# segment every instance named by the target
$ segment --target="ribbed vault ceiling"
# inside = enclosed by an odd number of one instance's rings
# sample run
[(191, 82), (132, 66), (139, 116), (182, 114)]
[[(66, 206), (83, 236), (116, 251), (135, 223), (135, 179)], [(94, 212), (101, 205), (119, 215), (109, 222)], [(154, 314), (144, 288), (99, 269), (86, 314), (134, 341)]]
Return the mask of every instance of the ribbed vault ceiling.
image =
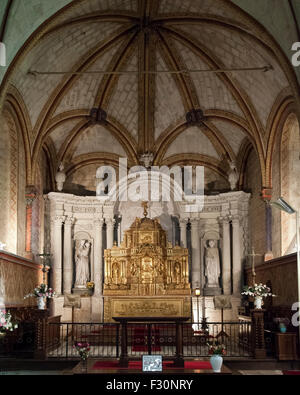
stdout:
[[(190, 157), (192, 162), (205, 164), (221, 175), (225, 176), (224, 159), (241, 161), (247, 142), (253, 145), (260, 158), (264, 158), (270, 131), (269, 118), (277, 104), (291, 94), (287, 73), (283, 70), (269, 44), (260, 38), (249, 21), (240, 19), (240, 15), (222, 0), (133, 0), (123, 1), (87, 0), (71, 7), (55, 21), (50, 30), (39, 39), (36, 44), (26, 55), (14, 73), (11, 82), (18, 92), (30, 120), (30, 140), (33, 163), (43, 147), (48, 146), (54, 171), (58, 163), (63, 161), (72, 169), (83, 161), (87, 166), (111, 155), (111, 162), (126, 154), (130, 164), (138, 164), (140, 155), (146, 152), (154, 152), (156, 164), (185, 162)], [(267, 72), (257, 71), (239, 71), (219, 73), (148, 74), (149, 71), (261, 67), (271, 65), (273, 69)], [(193, 109), (202, 109), (206, 119), (200, 124), (194, 125), (187, 123), (186, 114)], [(92, 108), (104, 110), (107, 114), (106, 123), (92, 126), (89, 115)], [(88, 74), (33, 74), (28, 71), (51, 72), (91, 72)], [(120, 72), (124, 74), (107, 75), (90, 73), (98, 70)]]

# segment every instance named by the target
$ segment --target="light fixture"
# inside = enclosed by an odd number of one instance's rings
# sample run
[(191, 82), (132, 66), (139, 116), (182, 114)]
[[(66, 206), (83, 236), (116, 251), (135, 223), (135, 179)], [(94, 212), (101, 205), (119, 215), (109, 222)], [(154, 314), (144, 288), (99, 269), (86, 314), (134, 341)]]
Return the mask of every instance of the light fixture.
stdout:
[(274, 202), (270, 202), (271, 205), (289, 214), (293, 214), (296, 213), (296, 210), (289, 205), (281, 196), (277, 201)]
[(200, 289), (195, 289), (195, 294), (198, 298), (201, 294), (201, 293)]
[(0, 66), (5, 67), (6, 65), (6, 47), (4, 43), (2, 42), (0, 42)]
[[(298, 292), (298, 305), (300, 310), (300, 249), (299, 228), (299, 211), (290, 206), (281, 196), (277, 201), (271, 202), (270, 201), (270, 205), (279, 209), (291, 215), (296, 213), (296, 234), (297, 256), (297, 272)], [(300, 326), (298, 327), (299, 331), (299, 343), (300, 341)]]

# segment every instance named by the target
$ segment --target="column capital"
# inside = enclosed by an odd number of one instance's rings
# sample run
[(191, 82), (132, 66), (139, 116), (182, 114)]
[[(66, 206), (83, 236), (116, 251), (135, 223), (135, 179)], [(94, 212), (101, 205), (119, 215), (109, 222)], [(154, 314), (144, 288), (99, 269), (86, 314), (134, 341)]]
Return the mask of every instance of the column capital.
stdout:
[(187, 224), (189, 220), (186, 218), (179, 218), (179, 224), (182, 225), (187, 225)]
[(96, 218), (94, 221), (94, 225), (97, 227), (102, 227), (104, 222), (105, 221), (101, 218)]
[(65, 216), (56, 216), (52, 218), (51, 221), (52, 222), (53, 222), (55, 226), (62, 226), (62, 225), (64, 222), (66, 218)]
[(35, 187), (33, 186), (27, 186), (25, 191), (25, 195), (26, 205), (27, 207), (31, 207), (34, 201), (36, 200), (37, 196), (37, 191)]
[(114, 226), (116, 222), (116, 220), (115, 219), (107, 218), (109, 219), (105, 219), (105, 222), (107, 226)]
[(237, 225), (240, 224), (241, 218), (239, 215), (231, 215), (233, 216), (229, 216), (231, 217), (231, 222), (232, 220), (233, 225)]
[(64, 221), (66, 226), (72, 226), (75, 222), (75, 218), (72, 216), (67, 216), (66, 218), (65, 216), (65, 221)]
[(262, 187), (261, 197), (264, 201), (269, 202), (270, 202), (272, 198), (272, 194), (273, 190), (272, 188), (268, 188), (264, 187), (263, 189)]
[(198, 227), (199, 225), (199, 219), (197, 218), (192, 218), (191, 220), (190, 218), (190, 223), (193, 228)]
[(228, 224), (230, 220), (230, 217), (227, 215), (220, 215), (222, 216), (218, 217), (218, 220), (220, 224)]

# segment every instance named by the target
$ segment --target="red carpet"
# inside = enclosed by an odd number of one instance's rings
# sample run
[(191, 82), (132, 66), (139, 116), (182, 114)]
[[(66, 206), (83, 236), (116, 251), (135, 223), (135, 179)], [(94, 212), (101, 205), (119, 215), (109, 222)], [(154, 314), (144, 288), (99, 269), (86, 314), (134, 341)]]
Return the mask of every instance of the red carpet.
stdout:
[[(93, 367), (93, 370), (112, 369), (123, 369), (142, 370), (142, 362), (140, 361), (133, 361), (129, 362), (129, 364), (128, 368), (120, 368), (119, 366), (119, 362), (117, 361), (97, 361)], [(212, 368), (210, 362), (200, 361), (186, 361), (185, 364), (184, 369), (195, 370), (211, 370)], [(163, 369), (175, 369), (177, 368), (173, 366), (173, 361), (164, 361), (163, 364)], [(183, 368), (178, 368), (181, 369)]]
[[(147, 327), (141, 327), (135, 326), (133, 332), (133, 338), (132, 351), (137, 352), (143, 352), (148, 350), (148, 332)], [(153, 327), (151, 333), (151, 341), (152, 345), (151, 347), (152, 351), (161, 351), (161, 348), (159, 344), (160, 333), (158, 327)]]
[(283, 375), (300, 375), (300, 371), (283, 371)]

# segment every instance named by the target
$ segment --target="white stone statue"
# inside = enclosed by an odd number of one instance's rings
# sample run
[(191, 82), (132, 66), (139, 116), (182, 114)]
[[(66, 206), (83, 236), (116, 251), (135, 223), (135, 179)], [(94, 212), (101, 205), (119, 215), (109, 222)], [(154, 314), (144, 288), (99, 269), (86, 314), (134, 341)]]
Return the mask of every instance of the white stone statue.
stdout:
[(76, 265), (76, 275), (75, 288), (86, 288), (86, 285), (89, 280), (89, 256), (91, 245), (90, 241), (84, 240), (80, 240), (76, 247), (75, 261)]
[(64, 171), (64, 166), (62, 162), (61, 164), (55, 178), (57, 185), (57, 189), (60, 193), (63, 189), (63, 187), (66, 180), (66, 175)]
[(238, 178), (239, 178), (237, 170), (236, 163), (235, 162), (231, 162), (229, 163), (230, 167), (230, 170), (228, 174), (228, 180), (230, 184), (231, 189), (232, 191), (236, 190), (237, 186)]
[(148, 152), (140, 156), (140, 162), (143, 163), (145, 168), (147, 169), (151, 167), (153, 163), (154, 157), (153, 153), (150, 153)]
[(220, 286), (219, 283), (219, 279), (221, 274), (220, 269), (219, 249), (216, 246), (216, 241), (214, 240), (209, 240), (205, 248), (206, 248), (205, 259), (205, 275), (207, 278), (207, 287), (214, 287), (218, 288)]

